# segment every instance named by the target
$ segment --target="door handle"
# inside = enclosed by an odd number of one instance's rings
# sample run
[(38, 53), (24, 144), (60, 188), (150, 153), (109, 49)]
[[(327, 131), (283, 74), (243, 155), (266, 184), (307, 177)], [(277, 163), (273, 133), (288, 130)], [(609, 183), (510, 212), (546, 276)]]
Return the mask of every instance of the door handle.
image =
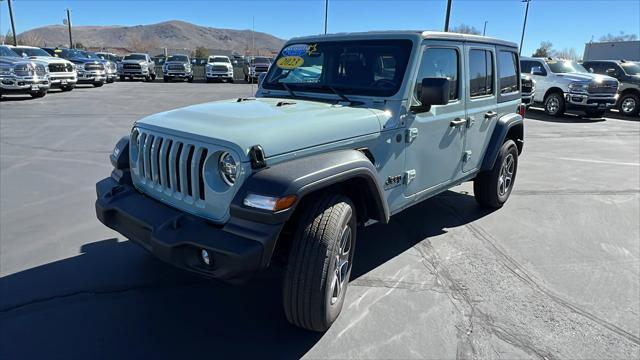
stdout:
[(452, 127), (457, 127), (466, 124), (467, 120), (466, 119), (456, 118), (456, 119), (451, 121), (449, 126)]
[(484, 117), (485, 119), (489, 119), (494, 117), (498, 114), (497, 113), (493, 111), (488, 111), (490, 112), (485, 113)]

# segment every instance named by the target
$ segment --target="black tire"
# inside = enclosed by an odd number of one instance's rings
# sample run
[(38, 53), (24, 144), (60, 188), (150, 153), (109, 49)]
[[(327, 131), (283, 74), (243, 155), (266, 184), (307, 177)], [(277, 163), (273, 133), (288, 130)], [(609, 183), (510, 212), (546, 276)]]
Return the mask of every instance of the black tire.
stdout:
[(248, 74), (247, 76), (245, 73), (244, 78), (245, 82), (248, 82), (249, 80)]
[(193, 77), (189, 77), (187, 80), (187, 82), (191, 83), (195, 80), (194, 79)]
[(109, 84), (114, 83), (115, 81), (115, 79), (114, 78), (110, 78), (109, 80), (108, 78), (106, 82)]
[(565, 111), (565, 102), (564, 98), (562, 94), (555, 92), (557, 93), (552, 93), (548, 95), (544, 100), (544, 110), (547, 115), (551, 116), (558, 117), (563, 115)]
[[(492, 170), (479, 173), (474, 180), (474, 193), (476, 201), (481, 205), (485, 207), (496, 209), (500, 208), (508, 199), (513, 188), (516, 178), (518, 162), (518, 150), (514, 140), (507, 140), (501, 147)], [(501, 188), (501, 184), (505, 184), (506, 177), (502, 177), (504, 167), (505, 175), (508, 175), (507, 168), (511, 171), (510, 179), (505, 188)], [(511, 167), (507, 162), (511, 159)]]
[(166, 84), (167, 83), (169, 82), (169, 78), (165, 76), (164, 78), (163, 76), (163, 80)]
[(602, 118), (604, 115), (606, 111), (607, 110), (601, 109), (587, 109), (586, 108), (585, 113), (588, 117), (595, 118)]
[(61, 91), (66, 92), (71, 91), (75, 88), (75, 84), (70, 84), (72, 85), (68, 85), (60, 87)]
[(151, 76), (147, 75), (149, 76), (145, 76), (143, 80), (145, 81), (143, 82), (148, 82), (152, 81), (151, 78)]
[(211, 83), (211, 79), (210, 78), (206, 78), (206, 83)]
[(41, 91), (31, 92), (30, 95), (34, 98), (40, 98), (44, 97), (47, 93), (47, 90), (39, 90)]
[(102, 82), (95, 82), (94, 81), (93, 86), (97, 88), (97, 87), (101, 87), (105, 84)]
[[(322, 332), (327, 330), (337, 318), (342, 308), (349, 281), (355, 245), (357, 225), (355, 207), (349, 198), (338, 194), (328, 194), (313, 199), (303, 211), (292, 243), (284, 280), (283, 304), (286, 317), (293, 325), (310, 330)], [(340, 283), (340, 288), (334, 285)]]
[(618, 108), (621, 114), (627, 116), (635, 116), (639, 114), (640, 110), (640, 98), (637, 94), (624, 94), (620, 99)]
[(227, 81), (230, 83), (234, 83), (234, 79), (232, 78)]
[(120, 81), (124, 82), (126, 80), (125, 76), (120, 76)]

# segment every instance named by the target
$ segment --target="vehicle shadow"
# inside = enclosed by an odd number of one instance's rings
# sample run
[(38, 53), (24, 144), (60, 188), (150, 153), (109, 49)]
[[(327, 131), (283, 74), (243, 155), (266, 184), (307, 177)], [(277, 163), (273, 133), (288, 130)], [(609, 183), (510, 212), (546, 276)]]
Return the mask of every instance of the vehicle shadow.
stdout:
[(636, 122), (640, 121), (640, 116), (634, 116), (636, 117), (622, 115), (618, 110), (612, 110), (607, 112), (606, 117), (618, 120), (630, 121), (634, 121)]
[[(79, 255), (26, 270), (0, 278), (0, 357), (5, 359), (56, 358), (187, 358), (300, 358), (322, 338), (323, 334), (302, 330), (288, 324), (282, 311), (280, 270), (274, 268), (241, 285), (232, 285), (216, 281), (209, 281), (173, 268), (154, 259), (133, 243), (112, 238), (82, 245)], [(389, 225), (375, 224), (362, 229), (358, 238), (351, 280), (360, 277), (406, 251), (423, 240), (446, 232), (446, 228), (460, 226), (489, 214), (477, 206), (472, 196), (449, 191), (394, 216)]]
[(32, 96), (28, 94), (24, 95), (6, 95), (4, 93), (0, 99), (0, 102), (15, 102), (20, 101), (35, 100), (38, 98), (33, 98)]
[(557, 123), (592, 123), (606, 121), (606, 119), (601, 117), (599, 118), (593, 118), (587, 117), (582, 114), (566, 113), (559, 117), (553, 117), (546, 114), (542, 109), (536, 108), (530, 108), (526, 110), (525, 120), (534, 120)]

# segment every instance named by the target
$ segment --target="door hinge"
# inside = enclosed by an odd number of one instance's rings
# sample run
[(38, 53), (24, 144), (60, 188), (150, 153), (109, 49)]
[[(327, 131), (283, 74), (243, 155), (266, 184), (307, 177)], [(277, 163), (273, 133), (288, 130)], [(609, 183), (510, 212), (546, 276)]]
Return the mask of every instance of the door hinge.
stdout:
[(475, 123), (475, 118), (474, 116), (470, 116), (467, 121), (467, 128), (471, 128)]
[(468, 150), (464, 152), (463, 159), (464, 162), (468, 162), (471, 158), (472, 152), (471, 150)]
[(410, 128), (406, 130), (406, 134), (405, 139), (406, 143), (410, 143), (413, 142), (414, 139), (418, 137), (418, 129), (416, 128)]
[(404, 183), (407, 185), (416, 178), (416, 170), (414, 169), (410, 169), (412, 170), (405, 171), (404, 178)]

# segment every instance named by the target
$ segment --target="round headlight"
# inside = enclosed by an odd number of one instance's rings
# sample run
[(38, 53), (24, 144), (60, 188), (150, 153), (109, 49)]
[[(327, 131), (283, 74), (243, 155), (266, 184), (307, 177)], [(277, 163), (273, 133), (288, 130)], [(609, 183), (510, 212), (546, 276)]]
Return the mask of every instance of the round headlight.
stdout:
[(239, 162), (229, 152), (225, 152), (220, 155), (219, 162), (219, 171), (221, 176), (223, 180), (227, 185), (232, 186), (235, 182), (237, 177), (238, 171)]

